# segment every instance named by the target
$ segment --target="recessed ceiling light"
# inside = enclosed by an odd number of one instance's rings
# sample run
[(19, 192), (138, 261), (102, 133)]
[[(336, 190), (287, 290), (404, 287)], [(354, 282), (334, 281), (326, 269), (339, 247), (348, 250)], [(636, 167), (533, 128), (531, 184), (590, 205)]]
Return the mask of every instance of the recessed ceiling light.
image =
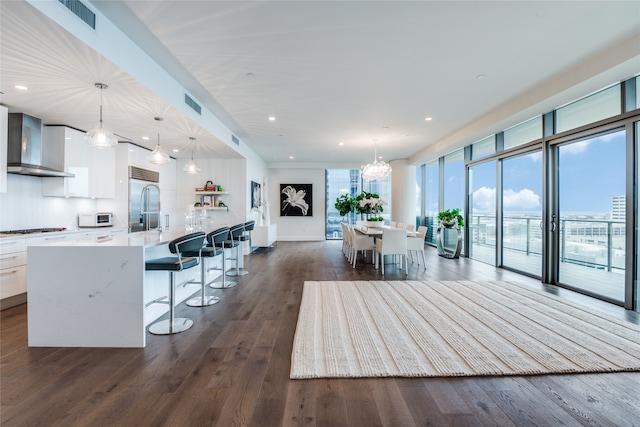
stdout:
[(485, 78), (485, 75), (483, 74), (478, 74), (476, 77), (476, 79), (481, 79)]
[(425, 121), (431, 121), (432, 119), (432, 117), (427, 117), (426, 116)]
[(18, 84), (14, 85), (14, 89), (15, 87), (16, 89), (25, 91), (28, 90), (28, 87), (23, 85), (19, 85)]
[(289, 156), (289, 159), (294, 159), (294, 156)]
[(343, 142), (338, 142), (340, 143), (337, 145), (342, 146), (345, 144)]
[(147, 136), (143, 136), (142, 139), (145, 140), (149, 140), (149, 137)]
[(246, 76), (252, 78), (250, 77), (255, 77), (255, 74), (251, 72), (248, 72), (246, 75)]
[(177, 153), (181, 150), (177, 149), (173, 149), (172, 151), (176, 153)]
[(381, 128), (385, 129), (389, 129), (389, 126), (384, 126)]
[(269, 116), (268, 120), (270, 121), (274, 121), (277, 119), (273, 116)]

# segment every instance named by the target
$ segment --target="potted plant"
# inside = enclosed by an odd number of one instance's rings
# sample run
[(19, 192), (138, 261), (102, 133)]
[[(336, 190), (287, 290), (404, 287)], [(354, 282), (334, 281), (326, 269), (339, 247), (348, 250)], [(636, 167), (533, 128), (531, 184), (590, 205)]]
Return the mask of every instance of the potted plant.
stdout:
[(459, 207), (454, 209), (449, 209), (442, 211), (438, 212), (438, 219), (442, 225), (448, 228), (451, 228), (456, 226), (460, 227), (464, 227), (464, 219), (460, 212)]
[(358, 203), (356, 199), (349, 196), (349, 194), (344, 194), (337, 198), (336, 197), (335, 207), (338, 211), (341, 216), (344, 216), (355, 210)]
[(358, 213), (366, 215), (366, 219), (370, 226), (375, 226), (381, 224), (385, 219), (380, 215), (383, 211), (383, 205), (388, 204), (385, 199), (374, 193), (363, 192), (356, 197), (357, 205), (356, 209)]

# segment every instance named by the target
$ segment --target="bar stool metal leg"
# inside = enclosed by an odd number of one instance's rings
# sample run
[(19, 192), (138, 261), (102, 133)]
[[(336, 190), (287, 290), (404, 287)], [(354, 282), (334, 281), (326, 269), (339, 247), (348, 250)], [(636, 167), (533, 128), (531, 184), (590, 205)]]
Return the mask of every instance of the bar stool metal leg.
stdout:
[(225, 272), (226, 270), (226, 253), (223, 253), (222, 258), (222, 280), (219, 282), (215, 281), (210, 284), (210, 287), (214, 289), (226, 289), (231, 288), (237, 285), (237, 282), (233, 281), (227, 281)]
[(202, 257), (200, 261), (201, 265), (201, 295), (188, 300), (186, 303), (187, 306), (196, 307), (202, 307), (212, 305), (217, 303), (221, 300), (219, 297), (211, 295), (212, 296), (207, 296), (205, 292), (206, 286), (207, 285), (206, 281), (207, 273), (206, 262), (206, 258)]
[(187, 330), (193, 325), (193, 321), (191, 319), (183, 318), (174, 318), (175, 288), (175, 273), (170, 270), (170, 282), (169, 305), (169, 319), (154, 323), (149, 328), (149, 332), (158, 335), (164, 335), (178, 333)]
[(226, 275), (231, 276), (240, 276), (247, 275), (248, 271), (244, 270), (240, 264), (242, 263), (243, 259), (243, 254), (241, 254), (241, 250), (240, 249), (242, 245), (240, 243), (236, 248), (236, 266), (235, 270), (232, 270), (226, 273)]

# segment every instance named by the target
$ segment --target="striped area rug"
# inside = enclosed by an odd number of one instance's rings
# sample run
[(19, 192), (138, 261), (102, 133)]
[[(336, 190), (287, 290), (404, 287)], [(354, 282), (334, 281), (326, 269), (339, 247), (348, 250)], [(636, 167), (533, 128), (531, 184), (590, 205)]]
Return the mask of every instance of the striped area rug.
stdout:
[(610, 319), (596, 311), (562, 300), (552, 295), (510, 282), (436, 281), (306, 281), (304, 287), (292, 354), (291, 378), (388, 377), (482, 376), (593, 372), (640, 371), (640, 326)]

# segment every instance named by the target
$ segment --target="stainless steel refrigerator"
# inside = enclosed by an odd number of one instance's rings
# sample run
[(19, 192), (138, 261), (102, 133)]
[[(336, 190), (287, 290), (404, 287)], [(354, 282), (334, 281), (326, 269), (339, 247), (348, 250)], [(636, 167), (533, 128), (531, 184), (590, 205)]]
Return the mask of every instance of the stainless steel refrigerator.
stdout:
[(160, 173), (132, 166), (131, 166), (129, 168), (129, 232), (134, 232), (152, 230), (157, 229), (161, 222), (160, 190), (158, 185)]

